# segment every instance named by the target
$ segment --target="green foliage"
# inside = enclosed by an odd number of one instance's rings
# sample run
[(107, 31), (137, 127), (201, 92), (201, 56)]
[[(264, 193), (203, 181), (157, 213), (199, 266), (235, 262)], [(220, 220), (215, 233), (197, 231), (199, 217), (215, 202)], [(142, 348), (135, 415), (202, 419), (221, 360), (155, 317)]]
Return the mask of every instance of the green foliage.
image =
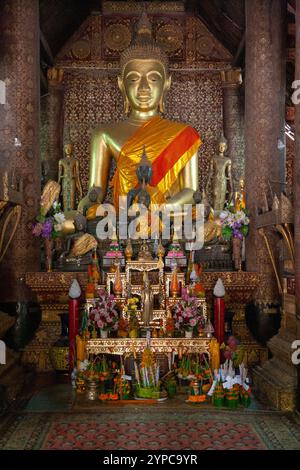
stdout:
[(229, 241), (232, 237), (233, 231), (230, 227), (226, 226), (225, 225), (222, 229), (222, 235), (225, 240)]

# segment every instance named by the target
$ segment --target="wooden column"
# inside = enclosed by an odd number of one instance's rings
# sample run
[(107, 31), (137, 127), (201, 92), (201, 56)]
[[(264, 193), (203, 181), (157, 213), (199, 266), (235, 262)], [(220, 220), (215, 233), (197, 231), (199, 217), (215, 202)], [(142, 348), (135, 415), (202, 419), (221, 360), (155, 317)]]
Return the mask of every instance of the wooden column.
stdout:
[[(295, 138), (296, 150), (294, 159), (293, 178), (294, 211), (294, 232), (295, 254), (295, 289), (296, 311), (299, 320), (300, 318), (300, 104), (296, 105), (295, 126)], [(297, 0), (296, 7), (296, 53), (295, 76), (295, 80), (300, 80), (300, 0)], [(300, 335), (300, 327), (298, 324), (298, 332)]]
[(234, 189), (236, 192), (239, 187), (239, 182), (240, 178), (244, 178), (245, 172), (245, 151), (244, 128), (243, 122), (244, 114), (243, 104), (241, 94), (240, 86), (242, 82), (241, 69), (232, 69), (230, 70), (222, 71), (221, 74), (223, 93), (223, 122), (224, 134), (228, 142), (228, 156), (232, 162), (232, 170)]
[(285, 72), (286, 0), (246, 0), (246, 63), (245, 104), (246, 184), (247, 205), (251, 215), (251, 226), (247, 242), (246, 256), (247, 270), (262, 273), (262, 281), (256, 295), (256, 301), (263, 304), (275, 301), (278, 293), (271, 264), (263, 240), (255, 228), (255, 217), (256, 209), (264, 205), (265, 194), (269, 194), (269, 183), (272, 187), (274, 192), (278, 194), (284, 189), (285, 175), (285, 149), (282, 145), (285, 141), (284, 135), (285, 97)]
[(0, 107), (0, 173), (14, 170), (17, 177), (22, 178), (23, 186), (24, 203), (21, 221), (14, 239), (0, 267), (0, 302), (21, 302), (30, 300), (32, 294), (25, 286), (24, 278), (27, 271), (36, 271), (40, 269), (40, 240), (35, 240), (31, 233), (31, 224), (38, 212), (40, 196), (40, 167), (39, 144), (39, 89), (40, 85), (39, 48), (39, 0), (7, 0), (1, 2), (0, 27), (0, 42), (1, 46), (0, 67), (0, 76), (6, 83), (6, 104)]
[(49, 124), (48, 133), (49, 157), (48, 164), (49, 162), (49, 173), (48, 178), (57, 181), (58, 173), (58, 160), (63, 157), (63, 100), (64, 92), (62, 83), (63, 77), (63, 71), (60, 69), (53, 68), (48, 70), (48, 101), (47, 105), (48, 111), (48, 120)]
[[(295, 298), (297, 322), (297, 339), (300, 339), (300, 104), (296, 105), (295, 128), (295, 138), (296, 148), (293, 169), (293, 185), (294, 207), (294, 233), (295, 255)], [(297, 0), (296, 5), (296, 53), (295, 76), (295, 80), (300, 80), (300, 0)], [(298, 379), (297, 402), (298, 412), (300, 409), (300, 365), (298, 365)]]

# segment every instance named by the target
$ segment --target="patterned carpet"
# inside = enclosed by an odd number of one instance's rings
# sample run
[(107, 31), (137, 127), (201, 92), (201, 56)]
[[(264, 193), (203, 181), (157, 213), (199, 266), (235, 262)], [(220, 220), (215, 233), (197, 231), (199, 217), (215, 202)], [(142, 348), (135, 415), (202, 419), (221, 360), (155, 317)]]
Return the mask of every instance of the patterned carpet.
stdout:
[(218, 411), (191, 407), (176, 411), (167, 407), (145, 407), (130, 405), (119, 409), (104, 405), (98, 413), (84, 412), (54, 412), (50, 413), (32, 412), (22, 412), (11, 414), (0, 422), (0, 449), (22, 450), (26, 449), (69, 450), (77, 449), (90, 450), (134, 450), (138, 449), (153, 450), (202, 450), (207, 449), (226, 450), (281, 449), (300, 450), (300, 424), (293, 415), (267, 411)]

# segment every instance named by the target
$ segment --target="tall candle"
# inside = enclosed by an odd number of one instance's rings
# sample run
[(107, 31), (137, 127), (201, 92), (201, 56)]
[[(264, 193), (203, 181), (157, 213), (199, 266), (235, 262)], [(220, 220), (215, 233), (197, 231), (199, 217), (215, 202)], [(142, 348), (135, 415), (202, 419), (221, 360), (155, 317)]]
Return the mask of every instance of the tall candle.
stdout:
[(225, 304), (224, 299), (225, 293), (225, 289), (221, 279), (218, 279), (214, 289), (214, 330), (215, 336), (220, 344), (224, 343), (225, 321)]
[(79, 326), (79, 316), (80, 300), (81, 290), (77, 280), (73, 280), (72, 284), (69, 291), (69, 373), (71, 374), (74, 368), (76, 356), (76, 335), (78, 334)]

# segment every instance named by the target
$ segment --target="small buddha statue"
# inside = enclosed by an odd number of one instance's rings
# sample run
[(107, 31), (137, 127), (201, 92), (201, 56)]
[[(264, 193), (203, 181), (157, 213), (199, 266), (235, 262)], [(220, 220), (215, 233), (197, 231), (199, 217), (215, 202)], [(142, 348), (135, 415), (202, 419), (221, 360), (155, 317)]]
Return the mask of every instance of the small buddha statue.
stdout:
[(218, 149), (219, 153), (213, 157), (211, 161), (209, 174), (206, 189), (206, 193), (209, 194), (209, 187), (212, 183), (212, 208), (216, 214), (220, 213), (224, 208), (226, 200), (228, 202), (232, 201), (233, 191), (233, 186), (231, 170), (231, 159), (225, 156), (227, 148), (227, 141), (223, 134), (218, 143)]
[(149, 207), (151, 200), (150, 196), (148, 192), (147, 187), (151, 180), (153, 172), (151, 163), (148, 158), (146, 153), (145, 146), (144, 146), (142, 155), (141, 160), (136, 169), (136, 173), (138, 180), (138, 186), (130, 190), (128, 194), (128, 199), (127, 204), (129, 208), (132, 204), (134, 202), (145, 205), (147, 207)]
[(244, 180), (242, 177), (239, 181), (239, 191), (235, 193), (235, 208), (236, 212), (243, 210), (246, 206), (246, 199), (244, 185)]
[(82, 189), (80, 180), (79, 163), (77, 159), (73, 157), (73, 145), (70, 143), (66, 143), (64, 146), (64, 151), (65, 157), (59, 160), (59, 166), (58, 181), (61, 185), (62, 189), (63, 211), (66, 213), (72, 211), (76, 209), (76, 193), (78, 194), (78, 198), (81, 199), (82, 197)]
[(148, 272), (144, 272), (144, 284), (142, 294), (142, 305), (143, 309), (142, 314), (142, 320), (145, 327), (149, 327), (151, 320), (152, 322), (153, 316), (153, 295), (148, 274)]
[(144, 239), (143, 242), (141, 245), (138, 255), (138, 261), (151, 261), (153, 260), (151, 252), (148, 245)]
[(87, 197), (85, 206), (82, 209), (83, 214), (87, 216), (87, 220), (93, 220), (96, 216), (96, 212), (99, 205), (98, 202), (101, 199), (102, 195), (102, 188), (93, 186), (89, 191)]

